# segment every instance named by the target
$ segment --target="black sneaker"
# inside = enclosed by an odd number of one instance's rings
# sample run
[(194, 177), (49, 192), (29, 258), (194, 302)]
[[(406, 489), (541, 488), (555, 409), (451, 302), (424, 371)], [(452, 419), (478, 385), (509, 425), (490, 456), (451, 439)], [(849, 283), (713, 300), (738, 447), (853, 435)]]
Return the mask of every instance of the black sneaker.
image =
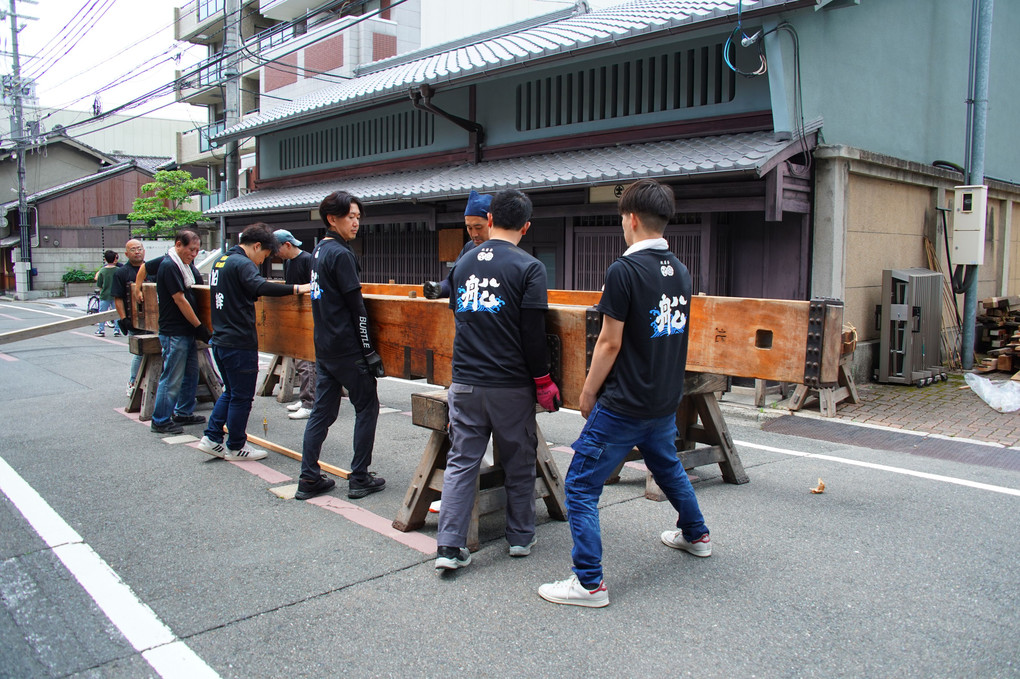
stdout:
[(183, 432), (183, 427), (178, 423), (172, 420), (165, 425), (158, 425), (154, 422), (151, 423), (150, 430), (155, 433), (164, 434), (179, 434)]
[(437, 550), (437, 556), (434, 567), (438, 570), (454, 570), (465, 567), (471, 563), (471, 556), (470, 551), (466, 548), (459, 548), (447, 546), (439, 546)]
[(372, 472), (365, 478), (357, 480), (352, 476), (349, 480), (348, 498), (352, 499), (360, 499), (372, 493), (378, 492), (384, 489), (386, 484), (384, 479)]
[(193, 425), (206, 423), (206, 416), (198, 415), (190, 414), (192, 415), (172, 415), (172, 421), (182, 425)]
[(314, 481), (299, 480), (298, 489), (295, 494), (295, 499), (300, 500), (306, 500), (325, 493), (329, 491), (335, 487), (335, 481), (324, 474), (320, 474), (320, 477)]

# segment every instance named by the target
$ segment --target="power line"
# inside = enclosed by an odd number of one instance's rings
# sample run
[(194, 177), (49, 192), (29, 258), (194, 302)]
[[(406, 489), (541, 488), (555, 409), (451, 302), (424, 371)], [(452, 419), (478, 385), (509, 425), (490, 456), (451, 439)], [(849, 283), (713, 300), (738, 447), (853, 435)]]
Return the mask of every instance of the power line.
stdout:
[[(199, 65), (172, 82), (164, 84), (121, 105), (88, 119), (65, 126), (64, 130), (89, 124), (104, 119), (117, 112), (137, 107), (159, 97), (172, 93), (178, 85), (197, 75), (203, 70), (226, 60), (243, 52), (247, 48), (243, 45), (229, 54), (221, 53), (214, 59)], [(382, 8), (363, 14), (355, 19), (319, 36), (317, 40), (325, 39), (348, 29), (381, 13), (387, 9), (394, 8), (409, 0), (395, 0), (386, 9)], [(337, 5), (328, 5), (318, 10), (305, 14), (297, 19), (274, 26), (270, 31), (285, 30), (325, 11), (332, 11)], [(305, 45), (300, 45), (272, 59), (256, 58), (265, 65), (272, 64), (276, 67), (287, 66), (276, 62), (281, 58), (300, 49)], [(319, 74), (333, 77), (341, 77), (323, 73)], [(323, 80), (323, 78), (313, 76), (313, 79)], [(120, 122), (116, 122), (109, 125), (110, 128)], [(250, 38), (249, 42), (259, 42)]]
[[(28, 77), (36, 77), (42, 74), (69, 54), (115, 4), (117, 0), (94, 0), (92, 7), (96, 9), (91, 16), (87, 16), (78, 27), (74, 29), (74, 33), (67, 36), (68, 43), (66, 48), (61, 54), (54, 56), (55, 52), (45, 57), (30, 67)], [(104, 6), (99, 6), (97, 2), (105, 2)]]

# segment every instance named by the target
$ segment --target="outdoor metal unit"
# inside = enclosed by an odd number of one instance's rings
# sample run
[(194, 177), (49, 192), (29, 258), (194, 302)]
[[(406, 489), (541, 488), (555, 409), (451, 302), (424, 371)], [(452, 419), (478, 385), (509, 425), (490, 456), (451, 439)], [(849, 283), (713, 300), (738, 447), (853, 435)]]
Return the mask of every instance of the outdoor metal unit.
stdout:
[(883, 271), (882, 304), (876, 308), (876, 319), (880, 336), (880, 354), (877, 381), (885, 383), (913, 384), (920, 387), (947, 378), (941, 359), (941, 289), (943, 285), (942, 274), (922, 268)]

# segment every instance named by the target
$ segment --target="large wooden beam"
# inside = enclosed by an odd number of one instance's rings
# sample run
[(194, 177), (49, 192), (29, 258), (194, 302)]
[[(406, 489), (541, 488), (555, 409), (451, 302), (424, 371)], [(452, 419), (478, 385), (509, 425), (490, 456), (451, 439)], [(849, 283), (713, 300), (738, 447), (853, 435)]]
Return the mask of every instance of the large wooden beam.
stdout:
[[(816, 385), (837, 383), (842, 324), (842, 302), (823, 303), (802, 301), (696, 296), (691, 301), (688, 371)], [(389, 376), (424, 377), (436, 385), (450, 385), (454, 329), (453, 314), (446, 300), (429, 300), (417, 294), (418, 286), (364, 286), (371, 332)], [(546, 317), (547, 333), (556, 338), (555, 375), (566, 407), (576, 409), (601, 320), (592, 308), (601, 293), (588, 291), (550, 291), (550, 307)], [(309, 297), (262, 298), (255, 305), (261, 351), (314, 361), (313, 324)], [(154, 285), (146, 284), (144, 317), (148, 329), (156, 330)], [(199, 317), (209, 324), (209, 287), (195, 286)]]
[(0, 333), (0, 344), (2, 344), (35, 338), (55, 333), (118, 319), (118, 313), (115, 309), (102, 312), (69, 319), (4, 333)]

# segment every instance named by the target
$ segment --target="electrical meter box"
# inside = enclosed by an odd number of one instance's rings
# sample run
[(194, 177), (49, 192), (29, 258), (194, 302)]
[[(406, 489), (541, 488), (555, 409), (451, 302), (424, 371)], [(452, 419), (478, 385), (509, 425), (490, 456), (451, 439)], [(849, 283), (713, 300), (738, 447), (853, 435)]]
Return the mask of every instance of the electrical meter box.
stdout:
[(953, 225), (953, 265), (983, 265), (986, 221), (987, 187), (982, 185), (976, 186), (955, 186)]

